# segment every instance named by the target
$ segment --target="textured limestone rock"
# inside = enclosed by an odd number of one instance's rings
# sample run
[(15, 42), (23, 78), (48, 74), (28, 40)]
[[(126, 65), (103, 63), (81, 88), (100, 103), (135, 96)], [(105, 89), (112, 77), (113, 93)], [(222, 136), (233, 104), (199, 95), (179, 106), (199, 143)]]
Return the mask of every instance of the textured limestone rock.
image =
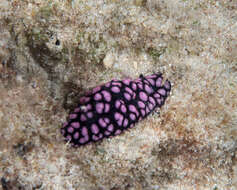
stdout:
[[(167, 1), (139, 0), (131, 1), (107, 0), (70, 1), (28, 0), (0, 0), (0, 7), (0, 186), (4, 189), (15, 187), (23, 189), (76, 189), (85, 190), (108, 189), (112, 190), (189, 189), (236, 189), (237, 111), (237, 87), (236, 44), (237, 34), (235, 1), (187, 1), (171, 0)], [(69, 111), (86, 91), (113, 78), (123, 79), (127, 77), (135, 78), (142, 74), (148, 74), (162, 72), (172, 83), (171, 95), (162, 109), (151, 115), (130, 132), (97, 144), (75, 149), (65, 144), (59, 130)], [(108, 59), (110, 51), (114, 55)]]

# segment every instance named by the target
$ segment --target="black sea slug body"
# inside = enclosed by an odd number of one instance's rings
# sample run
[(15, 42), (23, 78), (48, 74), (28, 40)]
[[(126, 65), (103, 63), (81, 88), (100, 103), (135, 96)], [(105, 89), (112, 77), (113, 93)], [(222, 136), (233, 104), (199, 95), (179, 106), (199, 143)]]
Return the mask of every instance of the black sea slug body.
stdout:
[(61, 132), (67, 141), (70, 141), (75, 146), (84, 145), (91, 142), (95, 142), (105, 138), (118, 135), (123, 131), (134, 126), (136, 122), (137, 122), (149, 115), (156, 107), (161, 107), (164, 103), (171, 90), (171, 83), (167, 80), (162, 84), (163, 79), (162, 74), (154, 74), (145, 77), (141, 75), (138, 79), (134, 80), (127, 79), (123, 80), (113, 80), (101, 86), (96, 87), (89, 92), (84, 96), (80, 98), (78, 105), (69, 116), (68, 122), (65, 123), (61, 129)]

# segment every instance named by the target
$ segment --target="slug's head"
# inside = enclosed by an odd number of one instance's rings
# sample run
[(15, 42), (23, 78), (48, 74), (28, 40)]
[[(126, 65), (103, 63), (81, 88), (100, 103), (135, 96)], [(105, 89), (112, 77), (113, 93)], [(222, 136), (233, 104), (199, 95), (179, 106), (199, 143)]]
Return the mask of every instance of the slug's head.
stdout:
[(142, 75), (139, 77), (141, 81), (145, 84), (144, 86), (144, 90), (149, 94), (155, 98), (160, 108), (163, 105), (165, 100), (169, 94), (171, 90), (171, 84), (169, 80), (166, 80), (164, 83), (163, 79), (162, 74), (158, 73), (159, 74), (153, 74), (145, 77)]

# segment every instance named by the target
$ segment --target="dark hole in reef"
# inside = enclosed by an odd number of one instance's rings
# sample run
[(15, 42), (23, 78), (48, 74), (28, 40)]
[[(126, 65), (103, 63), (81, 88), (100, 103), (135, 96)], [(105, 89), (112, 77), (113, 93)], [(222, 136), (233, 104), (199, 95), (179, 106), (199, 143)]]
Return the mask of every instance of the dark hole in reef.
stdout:
[(1, 179), (1, 183), (3, 190), (8, 190), (9, 188), (8, 189), (8, 184), (5, 178), (3, 176)]
[(21, 157), (25, 156), (25, 154), (26, 154), (32, 150), (33, 146), (33, 144), (31, 143), (23, 144), (25, 143), (18, 143), (18, 144), (13, 146), (14, 149), (17, 155)]
[(1, 62), (2, 66), (6, 66), (6, 61), (4, 60)]
[(2, 177), (0, 182), (2, 186), (2, 189), (5, 190), (16, 190), (14, 189), (19, 190), (23, 190), (25, 189), (24, 186), (21, 185), (17, 179), (8, 180), (7, 181), (5, 177)]
[(55, 43), (55, 45), (59, 46), (60, 44), (60, 40), (57, 39)]

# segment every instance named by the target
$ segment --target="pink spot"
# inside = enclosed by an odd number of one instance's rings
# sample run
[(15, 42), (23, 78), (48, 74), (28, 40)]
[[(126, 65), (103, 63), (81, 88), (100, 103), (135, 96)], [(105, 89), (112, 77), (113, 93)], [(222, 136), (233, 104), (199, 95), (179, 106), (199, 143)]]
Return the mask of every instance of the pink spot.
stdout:
[(146, 113), (147, 115), (150, 111), (148, 107), (146, 107)]
[(124, 118), (124, 116), (118, 112), (117, 111), (114, 115), (114, 117), (117, 122), (119, 126), (121, 126)]
[(167, 88), (165, 89), (169, 91), (171, 89), (171, 85), (169, 81), (167, 79), (164, 85), (164, 87)]
[(161, 97), (160, 94), (156, 93), (155, 92), (154, 97), (157, 99)]
[(146, 76), (146, 78), (156, 78), (157, 76), (157, 74), (154, 74)]
[(111, 123), (108, 127), (108, 131), (112, 132), (114, 129), (114, 127)]
[(89, 104), (86, 106), (87, 110), (93, 109), (92, 108), (91, 104)]
[(128, 119), (125, 119), (123, 125), (125, 127), (127, 127), (128, 123)]
[(105, 104), (105, 113), (109, 112), (110, 108), (110, 105), (109, 104)]
[(148, 106), (151, 111), (154, 107), (154, 105), (150, 103), (149, 102)]
[(121, 126), (122, 126), (123, 119), (121, 119), (117, 121), (118, 125)]
[(128, 101), (131, 99), (131, 96), (127, 93), (125, 91), (124, 96)]
[(133, 93), (133, 95), (132, 99), (135, 99), (136, 97), (136, 93)]
[(128, 112), (127, 111), (127, 109), (125, 105), (122, 105), (121, 107), (121, 111), (124, 113)]
[(93, 117), (93, 113), (92, 112), (88, 112), (87, 115), (88, 118), (92, 118)]
[(124, 84), (129, 85), (131, 81), (130, 79), (126, 79), (122, 81)]
[(99, 129), (97, 125), (96, 124), (92, 124), (91, 127), (91, 129), (92, 133), (97, 134), (99, 131)]
[(166, 91), (162, 88), (158, 90), (158, 93), (163, 96), (166, 96)]
[(111, 83), (112, 82), (109, 82), (105, 84), (106, 87), (110, 87)]
[(143, 83), (149, 85), (149, 82), (146, 80), (144, 80)]
[(140, 83), (138, 83), (138, 87), (141, 89), (143, 89), (143, 85)]
[(101, 139), (103, 136), (101, 132), (99, 135), (99, 139)]
[(98, 138), (95, 134), (94, 136), (93, 134), (92, 139), (95, 141), (99, 140), (99, 136)]
[(105, 131), (104, 134), (108, 136), (112, 133), (108, 131)]
[(140, 78), (133, 80), (133, 82), (137, 83), (141, 83), (141, 78)]
[(162, 81), (162, 77), (159, 77), (156, 81), (156, 87), (161, 87)]
[(69, 117), (71, 119), (75, 119), (77, 116), (77, 114), (70, 114)]
[(96, 100), (97, 101), (102, 99), (102, 98), (101, 94), (97, 93), (94, 95), (94, 100)]
[(74, 112), (76, 112), (76, 113), (80, 111), (80, 108), (76, 108), (75, 107)]
[(142, 92), (139, 93), (139, 96), (142, 101), (147, 101), (148, 98), (146, 93), (142, 91)]
[(79, 128), (80, 127), (80, 123), (78, 122), (72, 122), (71, 125), (73, 128)]
[(103, 120), (105, 119), (100, 118), (99, 121), (98, 121), (100, 126), (102, 127), (106, 127), (107, 125), (105, 121)]
[(87, 135), (84, 137), (87, 142), (89, 140), (89, 136)]
[(101, 133), (100, 134), (96, 136), (97, 135), (93, 135), (92, 138), (95, 142), (96, 141), (102, 138), (103, 136)]
[(136, 118), (135, 114), (132, 113), (129, 115), (131, 120), (135, 120)]
[(82, 104), (89, 102), (90, 98), (91, 97), (81, 97), (79, 101), (80, 101), (81, 105)]
[(145, 115), (145, 110), (143, 109), (141, 109), (142, 116), (144, 117)]
[(137, 87), (136, 83), (132, 83), (132, 89), (135, 90), (137, 89)]
[(162, 102), (160, 98), (158, 99), (157, 100), (159, 106), (160, 106)]
[(102, 113), (104, 108), (104, 104), (102, 103), (97, 103), (96, 106), (96, 111), (101, 114)]
[(153, 93), (154, 92), (152, 88), (147, 85), (145, 85), (145, 91), (149, 94)]
[(125, 90), (132, 95), (134, 93), (130, 88), (126, 87)]
[(149, 97), (149, 101), (154, 105), (156, 104), (154, 98), (153, 97)]
[(83, 127), (81, 131), (81, 132), (83, 136), (87, 136), (88, 134), (88, 129), (85, 127)]
[(112, 84), (115, 85), (120, 86), (121, 88), (122, 84), (119, 82), (113, 81)]
[(73, 127), (68, 127), (67, 129), (68, 133), (73, 133), (74, 129)]
[(115, 93), (119, 93), (120, 91), (120, 89), (118, 87), (114, 86), (111, 88), (111, 91)]
[(129, 110), (133, 112), (137, 112), (137, 110), (135, 106), (133, 105), (129, 105)]
[(145, 104), (141, 101), (138, 101), (138, 104), (139, 108), (145, 108)]
[(68, 122), (65, 122), (63, 125), (63, 127), (66, 127), (68, 124)]
[(80, 119), (82, 121), (86, 121), (86, 118), (84, 114), (81, 114)]
[(120, 108), (121, 102), (120, 100), (116, 100), (115, 105), (115, 106), (118, 110), (119, 106)]
[(82, 138), (78, 141), (82, 144), (84, 144), (86, 141), (86, 139), (84, 138)]
[(108, 124), (110, 122), (109, 118), (104, 118), (104, 121)]
[(65, 129), (61, 129), (61, 132), (64, 137), (65, 134)]
[(139, 113), (134, 105), (129, 105), (129, 110), (132, 112), (136, 113), (137, 117), (139, 114)]
[(71, 141), (72, 137), (69, 135), (67, 135), (66, 138), (67, 141)]
[(100, 93), (102, 93), (106, 101), (109, 102), (111, 101), (111, 94), (107, 91), (104, 90)]
[(121, 114), (118, 112), (117, 112), (114, 114), (114, 118), (117, 120), (119, 120), (123, 117), (122, 114)]
[(147, 80), (153, 85), (155, 85), (155, 81), (152, 79), (148, 78)]
[(91, 136), (93, 137), (91, 138), (95, 141), (96, 141), (102, 138), (103, 136), (101, 133), (96, 136), (96, 135)]
[(118, 129), (115, 131), (115, 135), (119, 135), (121, 132), (122, 131)]
[(77, 131), (73, 136), (74, 139), (78, 139), (79, 137), (79, 133)]
[(95, 87), (93, 90), (92, 88), (92, 93), (94, 93), (98, 92), (101, 88), (101, 86), (99, 86)]

